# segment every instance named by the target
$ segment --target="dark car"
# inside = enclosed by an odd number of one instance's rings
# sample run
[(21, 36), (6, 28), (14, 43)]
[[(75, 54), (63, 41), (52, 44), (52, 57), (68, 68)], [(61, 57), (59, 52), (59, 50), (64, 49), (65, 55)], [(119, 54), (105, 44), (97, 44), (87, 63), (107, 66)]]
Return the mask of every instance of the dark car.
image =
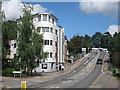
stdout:
[(103, 60), (102, 59), (98, 59), (97, 62), (97, 64), (102, 64)]

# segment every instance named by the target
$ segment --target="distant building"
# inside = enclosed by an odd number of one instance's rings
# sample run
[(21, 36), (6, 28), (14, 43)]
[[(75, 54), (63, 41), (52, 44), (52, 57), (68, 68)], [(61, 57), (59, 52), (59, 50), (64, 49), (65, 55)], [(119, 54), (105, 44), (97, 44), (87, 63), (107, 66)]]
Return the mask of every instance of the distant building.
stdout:
[(9, 54), (9, 55), (6, 56), (6, 60), (7, 58), (9, 62), (11, 60), (16, 56), (17, 45), (16, 44), (16, 40), (12, 40), (8, 42), (9, 48), (9, 52), (8, 50)]

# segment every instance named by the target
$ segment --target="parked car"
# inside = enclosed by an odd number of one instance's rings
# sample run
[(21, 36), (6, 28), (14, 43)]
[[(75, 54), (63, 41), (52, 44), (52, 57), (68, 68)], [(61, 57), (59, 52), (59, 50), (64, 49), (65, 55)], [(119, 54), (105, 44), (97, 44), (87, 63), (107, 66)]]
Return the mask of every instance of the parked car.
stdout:
[(103, 60), (102, 59), (98, 59), (97, 62), (97, 64), (102, 64)]

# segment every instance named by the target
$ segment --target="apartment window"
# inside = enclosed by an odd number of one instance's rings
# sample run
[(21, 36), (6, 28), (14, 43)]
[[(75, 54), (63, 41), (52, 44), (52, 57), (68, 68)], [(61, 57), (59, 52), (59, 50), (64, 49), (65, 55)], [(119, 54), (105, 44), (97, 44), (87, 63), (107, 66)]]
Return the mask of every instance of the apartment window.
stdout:
[(52, 34), (53, 32), (53, 28), (51, 26), (50, 31)]
[(57, 48), (57, 41), (55, 41), (55, 45)]
[(50, 23), (50, 18), (51, 18), (49, 15), (49, 21)]
[(53, 40), (50, 40), (50, 45), (54, 44), (53, 43)]
[(49, 27), (42, 27), (42, 32), (49, 32)]
[(47, 69), (47, 64), (42, 64), (42, 69)]
[(50, 58), (52, 58), (52, 54), (54, 53), (50, 52)]
[(49, 40), (45, 40), (44, 44), (45, 42), (45, 45), (49, 45)]
[(57, 53), (55, 53), (55, 58), (57, 58)]
[(16, 43), (14, 43), (14, 48), (16, 48)]
[(54, 19), (52, 19), (52, 23), (54, 24)]
[(56, 36), (58, 32), (56, 29), (55, 32)]
[(42, 32), (41, 31), (41, 29), (38, 29), (38, 33)]
[(47, 15), (43, 15), (43, 21), (47, 21)]
[(38, 16), (38, 21), (41, 21), (41, 15)]

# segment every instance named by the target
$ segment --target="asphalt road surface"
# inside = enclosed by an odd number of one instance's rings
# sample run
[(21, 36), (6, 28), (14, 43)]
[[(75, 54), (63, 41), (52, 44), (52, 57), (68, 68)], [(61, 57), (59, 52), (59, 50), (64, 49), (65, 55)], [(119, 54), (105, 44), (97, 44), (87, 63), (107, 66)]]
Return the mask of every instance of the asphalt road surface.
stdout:
[[(91, 54), (90, 59), (89, 59), (81, 65), (79, 66), (81, 67), (79, 67), (73, 71), (65, 75), (60, 76), (49, 81), (40, 83), (37, 83), (33, 85), (28, 86), (28, 88), (45, 88), (49, 89), (54, 88), (64, 88), (62, 89), (69, 88), (89, 88), (91, 85), (101, 73), (101, 69), (102, 65), (96, 65), (96, 61), (94, 60), (97, 60), (96, 57), (103, 59), (105, 54), (105, 52), (101, 51), (103, 52), (97, 53), (93, 53)], [(85, 69), (88, 67), (91, 62), (91, 66), (93, 64), (95, 64), (93, 69)]]

